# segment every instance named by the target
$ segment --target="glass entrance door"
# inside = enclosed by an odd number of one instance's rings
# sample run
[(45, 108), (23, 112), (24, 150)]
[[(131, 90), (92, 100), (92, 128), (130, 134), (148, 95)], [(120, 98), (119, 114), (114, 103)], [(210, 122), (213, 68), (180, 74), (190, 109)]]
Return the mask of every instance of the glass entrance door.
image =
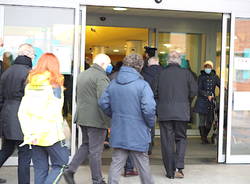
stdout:
[(249, 33), (250, 25), (250, 16), (246, 17), (242, 17), (232, 16), (231, 25), (231, 42), (230, 55), (229, 78), (229, 92), (228, 113), (227, 136), (226, 163), (250, 163), (250, 97), (250, 31)]
[[(79, 60), (78, 56), (79, 51), (78, 40), (79, 35), (78, 31), (79, 19), (79, 8), (69, 8), (47, 7), (23, 6), (0, 6), (0, 38), (3, 37), (4, 42), (3, 55), (2, 53), (3, 59), (9, 66), (13, 64), (13, 61), (17, 55), (17, 50), (19, 45), (25, 43), (32, 44), (35, 48), (35, 55), (38, 56), (45, 52), (52, 52), (59, 58), (61, 72), (65, 77), (64, 106), (63, 111), (66, 142), (73, 156), (75, 149), (75, 126), (73, 123), (75, 108), (75, 103), (74, 98), (75, 94), (76, 78), (79, 71)], [(9, 165), (17, 165), (16, 153), (4, 164)], [(37, 60), (33, 61), (33, 67), (35, 67)], [(1, 60), (1, 53), (0, 58)]]

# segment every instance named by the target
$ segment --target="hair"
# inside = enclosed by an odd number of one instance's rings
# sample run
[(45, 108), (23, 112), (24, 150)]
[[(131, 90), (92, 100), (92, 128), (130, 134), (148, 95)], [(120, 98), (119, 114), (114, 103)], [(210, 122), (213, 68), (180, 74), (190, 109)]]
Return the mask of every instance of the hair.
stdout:
[(97, 55), (96, 55), (93, 61), (93, 63), (98, 64), (99, 66), (103, 66), (101, 65), (105, 64), (111, 63), (110, 57), (108, 55), (104, 54), (99, 54)]
[(49, 80), (51, 85), (54, 86), (63, 86), (64, 81), (64, 77), (63, 76), (60, 72), (60, 66), (59, 61), (55, 55), (51, 53), (44, 53), (40, 58), (37, 65), (34, 69), (30, 71), (28, 78), (28, 82), (30, 81), (32, 77), (38, 74), (41, 74), (47, 71), (50, 72), (51, 75)]
[(123, 65), (126, 66), (127, 66), (131, 67), (135, 69), (139, 72), (140, 72), (144, 64), (144, 62), (142, 56), (138, 54), (131, 54), (127, 56), (126, 56), (123, 61)]
[(21, 56), (26, 56), (32, 59), (35, 57), (35, 51), (32, 45), (30, 44), (24, 43), (26, 44), (21, 44), (18, 49), (18, 55)]
[(144, 47), (145, 51), (145, 53), (147, 53), (149, 57), (149, 58), (154, 57), (157, 49), (152, 47), (146, 47), (148, 46)]
[(181, 54), (179, 52), (175, 51), (171, 51), (168, 56), (168, 64), (176, 64), (181, 65)]
[(159, 65), (159, 58), (157, 57), (153, 57), (149, 58), (148, 62), (148, 66), (153, 65)]
[(5, 52), (3, 55), (3, 71), (4, 71), (10, 67), (13, 63), (13, 55), (9, 52)]

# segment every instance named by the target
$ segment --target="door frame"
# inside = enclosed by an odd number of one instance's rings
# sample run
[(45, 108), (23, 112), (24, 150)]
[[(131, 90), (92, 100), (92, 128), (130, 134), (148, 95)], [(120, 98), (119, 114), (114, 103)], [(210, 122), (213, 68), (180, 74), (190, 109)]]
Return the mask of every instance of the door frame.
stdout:
[(228, 99), (228, 107), (227, 128), (227, 138), (226, 157), (226, 163), (250, 163), (250, 155), (233, 155), (231, 154), (232, 132), (232, 120), (233, 102), (233, 85), (234, 65), (234, 59), (235, 49), (234, 51), (235, 46), (234, 39), (235, 41), (236, 19), (240, 18), (245, 19), (249, 19), (250, 22), (250, 13), (232, 13), (231, 18), (231, 26), (230, 45), (230, 54), (229, 73), (229, 80)]
[[(73, 61), (74, 59), (73, 68), (73, 86), (72, 113), (72, 117), (71, 146), (71, 157), (75, 154), (76, 150), (76, 126), (74, 123), (76, 108), (76, 103), (75, 99), (76, 91), (76, 85), (77, 77), (80, 71), (79, 67), (80, 65), (80, 60), (79, 56), (80, 48), (79, 42), (80, 38), (79, 30), (80, 22), (79, 23), (80, 17), (80, 5), (77, 3), (69, 3), (65, 2), (59, 3), (48, 1), (49, 2), (44, 1), (43, 3), (39, 3), (32, 1), (20, 1), (15, 3), (11, 2), (6, 2), (0, 4), (0, 37), (4, 37), (4, 24), (5, 26), (4, 18), (5, 14), (4, 12), (5, 6), (10, 6), (14, 5), (16, 6), (31, 7), (52, 8), (69, 9), (73, 9), (74, 11), (74, 24), (73, 22), (74, 28), (74, 52)], [(12, 156), (3, 164), (6, 165), (14, 165), (12, 166), (18, 165), (18, 157), (14, 156)], [(86, 11), (84, 15), (86, 18)]]

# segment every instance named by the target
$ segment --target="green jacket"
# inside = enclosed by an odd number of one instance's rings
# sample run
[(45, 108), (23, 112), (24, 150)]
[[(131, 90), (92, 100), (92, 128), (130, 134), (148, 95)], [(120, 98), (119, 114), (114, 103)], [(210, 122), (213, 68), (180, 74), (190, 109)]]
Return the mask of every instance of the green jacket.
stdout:
[(95, 63), (92, 67), (85, 71), (80, 73), (78, 78), (77, 85), (77, 96), (76, 100), (77, 105), (76, 114), (76, 120), (77, 124), (84, 126), (99, 128), (109, 128), (110, 120), (102, 111), (99, 107), (98, 104), (98, 100), (101, 96), (103, 92), (109, 84), (110, 81), (106, 74), (106, 73), (103, 68), (96, 64)]

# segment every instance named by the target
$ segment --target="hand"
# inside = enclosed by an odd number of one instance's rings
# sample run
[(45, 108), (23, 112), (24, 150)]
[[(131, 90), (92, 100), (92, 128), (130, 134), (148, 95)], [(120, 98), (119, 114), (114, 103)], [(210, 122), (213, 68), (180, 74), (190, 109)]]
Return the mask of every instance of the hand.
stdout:
[(211, 101), (213, 101), (211, 100), (215, 97), (211, 96), (208, 96), (208, 100)]

